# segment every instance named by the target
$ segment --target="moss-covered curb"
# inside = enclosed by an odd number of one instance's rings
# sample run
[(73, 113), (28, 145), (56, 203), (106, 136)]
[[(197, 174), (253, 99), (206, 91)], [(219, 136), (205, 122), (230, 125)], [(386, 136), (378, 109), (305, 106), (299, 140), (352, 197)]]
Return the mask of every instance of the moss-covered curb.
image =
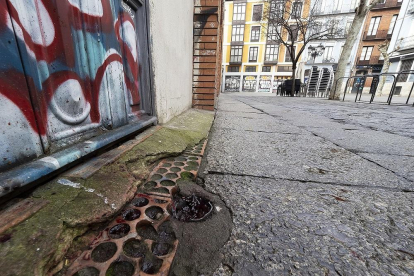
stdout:
[(41, 186), (33, 192), (32, 198), (41, 201), (47, 200), (49, 203), (31, 217), (2, 234), (12, 238), (0, 243), (0, 269), (3, 275), (49, 275), (59, 271), (65, 262), (65, 257), (75, 255), (86, 247), (91, 236), (103, 226), (107, 220), (115, 216), (120, 209), (132, 198), (137, 188), (146, 178), (153, 163), (162, 158), (179, 155), (189, 146), (193, 146), (208, 135), (214, 116), (211, 112), (189, 110), (166, 124), (147, 139), (134, 147), (114, 162), (103, 167), (88, 179), (72, 178), (61, 176)]

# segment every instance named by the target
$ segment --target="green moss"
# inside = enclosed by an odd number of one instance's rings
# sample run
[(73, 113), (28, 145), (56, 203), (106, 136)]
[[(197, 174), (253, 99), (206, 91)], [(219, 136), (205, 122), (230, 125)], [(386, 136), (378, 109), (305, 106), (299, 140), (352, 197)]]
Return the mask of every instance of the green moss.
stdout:
[[(99, 171), (87, 179), (79, 179), (62, 176), (39, 187), (33, 192), (32, 197), (41, 200), (47, 200), (48, 204), (30, 218), (8, 230), (3, 234), (11, 234), (11, 239), (3, 243), (0, 248), (0, 268), (4, 276), (13, 275), (46, 275), (62, 263), (65, 255), (71, 247), (84, 248), (90, 239), (82, 239), (83, 234), (90, 233), (90, 229), (102, 224), (116, 215), (119, 210), (132, 198), (137, 188), (147, 177), (152, 164), (162, 158), (180, 155), (187, 147), (195, 145), (207, 136), (214, 114), (192, 110), (176, 118), (122, 156), (115, 162), (102, 167)], [(65, 178), (75, 183), (79, 183), (81, 188), (66, 186), (58, 183), (59, 178)], [(184, 173), (181, 177), (186, 179), (193, 177)], [(166, 188), (159, 188), (156, 192), (164, 192)]]

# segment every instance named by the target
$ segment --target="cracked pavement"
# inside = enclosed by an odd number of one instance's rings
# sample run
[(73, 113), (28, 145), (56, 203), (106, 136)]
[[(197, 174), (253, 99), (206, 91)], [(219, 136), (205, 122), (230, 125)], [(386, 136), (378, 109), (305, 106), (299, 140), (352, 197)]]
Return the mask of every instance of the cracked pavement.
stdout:
[(414, 109), (406, 106), (394, 106), (359, 104), (311, 98), (296, 98), (234, 94), (221, 94), (216, 117), (210, 137), (202, 173), (205, 189), (220, 196), (232, 213), (233, 228), (230, 238), (220, 252), (221, 263), (219, 267), (212, 267), (211, 275), (414, 275), (414, 205)]

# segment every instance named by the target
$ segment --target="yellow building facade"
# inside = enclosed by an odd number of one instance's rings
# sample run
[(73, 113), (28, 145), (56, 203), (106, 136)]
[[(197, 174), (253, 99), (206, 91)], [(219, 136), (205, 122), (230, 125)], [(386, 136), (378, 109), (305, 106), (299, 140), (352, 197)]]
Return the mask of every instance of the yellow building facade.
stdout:
[[(267, 32), (268, 31), (265, 13), (268, 9), (266, 0), (234, 0), (225, 2), (223, 38), (223, 82), (222, 91), (227, 92), (276, 92), (277, 87), (283, 80), (291, 78), (292, 72), (292, 64), (289, 54), (286, 54), (286, 48), (283, 44), (279, 44), (269, 40)], [(306, 17), (307, 10), (306, 6), (309, 6), (309, 0), (302, 1), (298, 0), (296, 2), (301, 3), (301, 15)], [(303, 45), (299, 41), (296, 45), (296, 51), (297, 53)]]

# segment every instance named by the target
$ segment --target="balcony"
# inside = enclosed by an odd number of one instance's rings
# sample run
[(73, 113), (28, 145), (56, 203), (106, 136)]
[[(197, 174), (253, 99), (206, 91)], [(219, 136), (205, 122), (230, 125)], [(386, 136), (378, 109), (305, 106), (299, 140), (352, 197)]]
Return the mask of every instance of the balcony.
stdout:
[(414, 48), (414, 36), (409, 36), (411, 37), (402, 38), (397, 41), (396, 45), (396, 49), (399, 50), (404, 50)]
[(368, 35), (368, 32), (365, 32), (363, 38), (363, 40), (381, 40), (390, 39), (392, 36), (392, 34), (388, 34), (388, 31), (384, 30), (380, 30), (382, 31), (377, 31), (377, 33), (373, 35)]
[(384, 62), (384, 60), (382, 60), (381, 61), (380, 56), (371, 56), (369, 60), (360, 60), (360, 57), (357, 58), (357, 65), (372, 65), (383, 64)]
[(318, 58), (317, 57), (315, 61), (313, 60), (315, 59), (311, 58), (307, 61), (306, 60), (306, 64), (310, 65), (311, 64), (324, 64), (329, 63), (327, 64), (331, 63), (333, 64), (337, 63), (337, 60), (334, 58), (324, 58), (321, 60)]
[(375, 5), (372, 9), (373, 10), (377, 9), (381, 9), (392, 8), (401, 7), (402, 3), (402, 1), (394, 0), (386, 0), (385, 3), (379, 3)]

